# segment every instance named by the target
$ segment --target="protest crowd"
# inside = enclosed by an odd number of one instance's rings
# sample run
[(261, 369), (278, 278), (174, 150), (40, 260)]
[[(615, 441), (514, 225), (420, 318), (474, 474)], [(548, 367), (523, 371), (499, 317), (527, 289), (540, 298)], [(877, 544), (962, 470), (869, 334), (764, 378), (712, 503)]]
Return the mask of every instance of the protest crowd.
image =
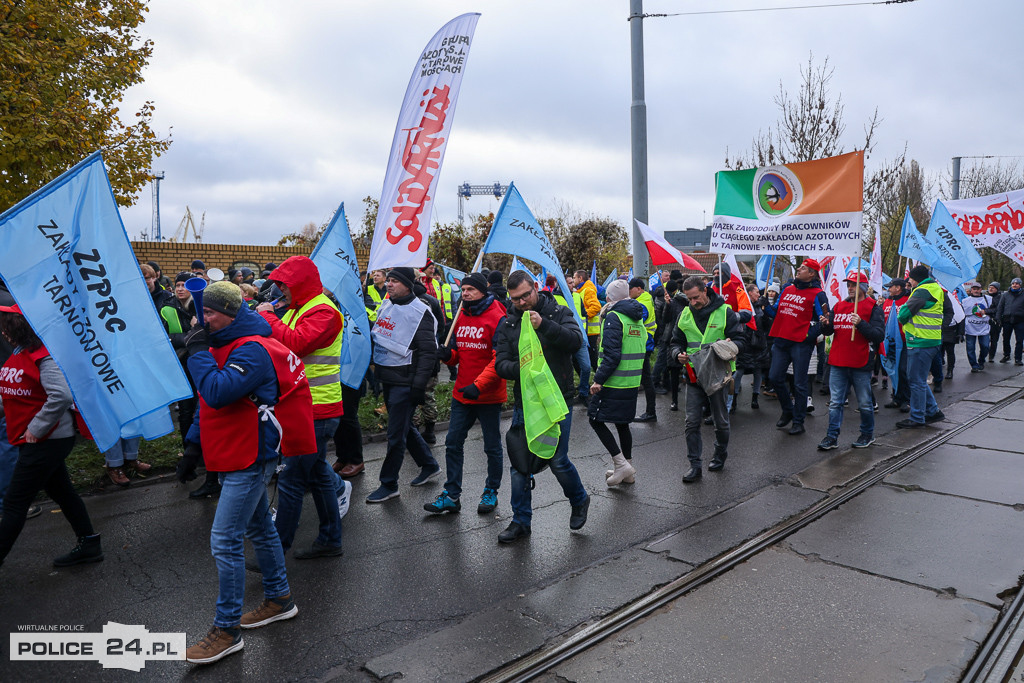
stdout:
[[(876, 292), (857, 268), (840, 277), (847, 296), (831, 305), (823, 284), (829, 264), (805, 257), (788, 280), (746, 284), (724, 260), (702, 276), (664, 270), (649, 278), (622, 276), (598, 285), (584, 269), (566, 276), (567, 292), (552, 274), (542, 280), (526, 270), (468, 272), (453, 288), (435, 263), (362, 273), (362, 303), (371, 328), (372, 360), (357, 389), (341, 382), (344, 314), (312, 259), (296, 255), (257, 274), (245, 268), (224, 274), (198, 260), (171, 281), (154, 262), (139, 264), (142, 277), (193, 393), (175, 404), (182, 451), (175, 476), (184, 484), (205, 475), (188, 497), (217, 502), (210, 540), (221, 583), (212, 629), (185, 653), (189, 662), (211, 663), (243, 648), (241, 631), (296, 616), (284, 559), (338, 558), (343, 552), (343, 521), (352, 499), (352, 479), (365, 475), (358, 407), (366, 395), (382, 396), (388, 417), (386, 456), (367, 504), (385, 504), (401, 495), (402, 467), (407, 451), (415, 466), (409, 486), (442, 485), (427, 513), (460, 513), (466, 486), (480, 495), (476, 512), (487, 515), (499, 507), (506, 466), (511, 522), (496, 538), (502, 544), (521, 542), (531, 534), (531, 491), (548, 468), (571, 504), (570, 530), (585, 526), (591, 499), (568, 450), (575, 407), (610, 454), (605, 487), (632, 485), (640, 479), (644, 463), (632, 447), (631, 424), (679, 418), (685, 425), (686, 462), (680, 469), (681, 482), (696, 485), (707, 472), (722, 471), (729, 456), (730, 417), (742, 403), (765, 414), (759, 425), (800, 437), (815, 406), (827, 414), (827, 428), (813, 436), (820, 451), (838, 448), (844, 409), (853, 398), (861, 426), (851, 446), (866, 449), (874, 443), (875, 386), (880, 382), (890, 398), (881, 407), (907, 414), (897, 426), (912, 430), (944, 418), (933, 397), (954, 374), (956, 345), (965, 344), (972, 374), (996, 360), (1024, 365), (1024, 297), (1019, 277), (1004, 292), (1001, 283), (968, 282), (958, 297), (942, 288), (925, 265), (914, 266)], [(40, 513), (34, 497), (43, 490), (59, 505), (78, 540), (72, 551), (52, 561), (58, 567), (101, 561), (104, 549), (63, 463), (83, 428), (64, 378), (7, 290), (0, 291), (0, 394), (5, 412), (0, 460), (0, 562), (9, 553), (27, 519)], [(123, 439), (103, 454), (110, 482), (122, 487), (153, 469), (139, 459), (139, 438)], [(443, 462), (435, 451), (435, 387), (443, 364), (454, 378)], [(467, 433), (479, 421), (487, 474), (484, 482), (463, 481)], [(309, 547), (292, 548), (306, 493), (312, 494), (319, 534)], [(247, 570), (261, 575), (266, 599), (249, 613), (242, 606)], [(655, 395), (671, 394), (671, 415), (657, 414)], [(511, 399), (511, 423), (502, 434), (502, 410)], [(254, 546), (255, 562), (245, 560), (243, 538)], [(337, 461), (327, 462), (331, 442)]]

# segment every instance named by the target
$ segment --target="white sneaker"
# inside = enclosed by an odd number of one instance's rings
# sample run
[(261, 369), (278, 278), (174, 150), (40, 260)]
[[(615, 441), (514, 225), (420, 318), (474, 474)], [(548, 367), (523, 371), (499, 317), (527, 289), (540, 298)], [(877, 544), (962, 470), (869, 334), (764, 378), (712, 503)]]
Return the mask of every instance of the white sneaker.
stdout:
[(344, 487), (342, 493), (338, 495), (337, 500), (338, 498), (339, 515), (341, 519), (347, 514), (350, 505), (352, 486), (351, 482), (347, 480), (343, 480)]

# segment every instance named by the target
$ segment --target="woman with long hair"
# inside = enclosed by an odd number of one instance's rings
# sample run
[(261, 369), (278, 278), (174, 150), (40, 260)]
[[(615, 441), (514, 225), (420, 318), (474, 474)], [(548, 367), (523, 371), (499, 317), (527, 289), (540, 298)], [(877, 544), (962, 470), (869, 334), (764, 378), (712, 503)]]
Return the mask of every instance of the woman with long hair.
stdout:
[(27, 511), (38, 492), (43, 489), (60, 508), (77, 536), (78, 543), (70, 552), (55, 559), (52, 565), (59, 567), (101, 561), (103, 557), (99, 534), (95, 533), (85, 506), (72, 484), (65, 462), (75, 443), (74, 418), (71, 413), (72, 396), (64, 376), (17, 306), (0, 306), (0, 333), (15, 347), (14, 352), (0, 370), (0, 398), (7, 421), (9, 442), (19, 447), (19, 457), (3, 503), (3, 515), (0, 519), (0, 564), (5, 559), (24, 526)]

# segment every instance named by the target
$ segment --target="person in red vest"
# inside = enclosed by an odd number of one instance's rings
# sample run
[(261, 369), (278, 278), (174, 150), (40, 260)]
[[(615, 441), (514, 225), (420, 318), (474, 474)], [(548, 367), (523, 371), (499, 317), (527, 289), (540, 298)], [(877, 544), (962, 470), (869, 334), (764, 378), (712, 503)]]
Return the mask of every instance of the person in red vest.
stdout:
[[(784, 288), (774, 307), (774, 322), (769, 333), (773, 341), (772, 352), (772, 362), (769, 376), (777, 395), (782, 412), (775, 426), (781, 430), (792, 423), (788, 433), (793, 436), (806, 432), (804, 425), (809, 392), (808, 379), (808, 368), (810, 359), (820, 332), (820, 317), (828, 314), (829, 308), (827, 296), (821, 287), (819, 273), (821, 266), (816, 260), (807, 258), (796, 270), (794, 280)], [(791, 363), (793, 367), (794, 393), (791, 397), (786, 380), (786, 372)]]
[[(244, 305), (241, 290), (230, 282), (212, 282), (203, 295), (203, 312), (207, 328), (195, 326), (186, 337), (189, 370), (201, 398), (197, 419), (188, 433), (186, 450), (200, 442), (207, 469), (221, 473), (222, 488), (211, 530), (211, 549), (218, 568), (219, 592), (213, 626), (205, 637), (185, 651), (188, 662), (209, 664), (243, 648), (242, 631), (293, 617), (299, 612), (292, 598), (286, 574), (282, 546), (271, 514), (266, 487), (282, 456), (295, 456), (316, 452), (311, 392), (301, 359), (272, 337), (270, 323)], [(265, 598), (259, 607), (243, 615), (242, 610), (246, 574), (243, 537), (251, 540), (262, 575)]]
[[(898, 367), (898, 375), (892, 391), (892, 400), (883, 406), (892, 409), (898, 409), (902, 412), (909, 413), (910, 392), (907, 374), (907, 356), (905, 344), (905, 337), (901, 324), (899, 343), (903, 345)], [(889, 316), (897, 312), (899, 307), (905, 304), (909, 297), (906, 280), (897, 277), (885, 285), (888, 290), (888, 295), (883, 304), (883, 312), (884, 322), (888, 324)]]
[(728, 263), (720, 262), (713, 267), (712, 274), (712, 285), (715, 292), (721, 296), (737, 315), (740, 321), (753, 331), (757, 330), (757, 325), (753, 318), (755, 311), (742, 281), (737, 275), (731, 272), (731, 268)]
[(55, 559), (52, 565), (59, 567), (103, 561), (100, 535), (95, 532), (84, 503), (74, 489), (65, 462), (75, 443), (74, 419), (71, 413), (72, 395), (61, 370), (23, 316), (18, 305), (0, 306), (0, 331), (15, 349), (0, 371), (0, 416), (6, 416), (8, 441), (19, 449), (19, 456), (3, 501), (3, 515), (0, 521), (0, 565), (22, 531), (30, 506), (41, 488), (56, 502), (78, 538), (78, 544), (70, 552)]
[(827, 434), (818, 445), (818, 450), (830, 450), (837, 447), (847, 393), (851, 385), (857, 397), (860, 411), (860, 435), (852, 445), (856, 448), (866, 448), (874, 442), (874, 402), (870, 382), (874, 358), (872, 346), (880, 343), (886, 334), (882, 309), (872, 298), (867, 296), (868, 282), (867, 276), (859, 272), (853, 272), (847, 278), (848, 298), (837, 304), (831, 314), (821, 316), (822, 334), (833, 334), (832, 345), (828, 356), (830, 389), (829, 422)]

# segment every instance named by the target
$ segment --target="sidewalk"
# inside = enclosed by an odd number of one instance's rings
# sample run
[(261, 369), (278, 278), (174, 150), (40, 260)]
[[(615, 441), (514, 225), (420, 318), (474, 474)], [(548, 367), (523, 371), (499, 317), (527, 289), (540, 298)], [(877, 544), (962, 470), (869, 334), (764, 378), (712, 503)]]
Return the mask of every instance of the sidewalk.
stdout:
[[(1004, 607), (1013, 598), (1024, 570), (1024, 454), (1024, 397), (1017, 400), (765, 552), (552, 671), (560, 680), (613, 681), (631, 680), (948, 681), (959, 680)], [(844, 485), (872, 465), (861, 451), (838, 454), (797, 474), (801, 487), (824, 492)], [(945, 429), (951, 429), (1024, 388), (1024, 377), (1016, 375), (975, 393), (946, 411)], [(686, 529), (646, 548), (692, 564), (706, 560), (707, 529)], [(909, 448), (935, 435), (916, 430), (890, 433), (872, 460)]]

